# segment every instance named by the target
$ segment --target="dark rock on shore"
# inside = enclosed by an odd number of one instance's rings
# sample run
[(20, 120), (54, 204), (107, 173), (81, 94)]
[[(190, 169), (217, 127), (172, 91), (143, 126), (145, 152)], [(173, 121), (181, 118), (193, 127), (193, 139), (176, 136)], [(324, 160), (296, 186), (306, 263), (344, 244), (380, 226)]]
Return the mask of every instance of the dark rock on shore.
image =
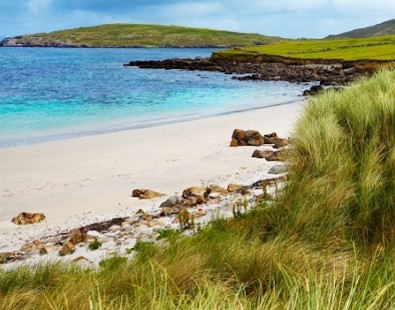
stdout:
[(286, 139), (279, 138), (275, 132), (263, 136), (257, 131), (253, 130), (249, 130), (245, 131), (240, 129), (234, 129), (232, 136), (230, 145), (231, 147), (246, 146), (260, 146), (264, 144), (272, 144), (274, 148), (280, 148), (289, 144)]
[(179, 69), (193, 71), (209, 71), (222, 72), (226, 74), (234, 74), (233, 79), (244, 81), (248, 80), (257, 81), (286, 81), (296, 83), (302, 83), (315, 82), (324, 85), (344, 85), (363, 75), (363, 73), (359, 72), (354, 68), (346, 67), (341, 64), (321, 64), (291, 65), (278, 62), (264, 63), (256, 63), (229, 61), (213, 58), (196, 58), (194, 59), (188, 58), (186, 59), (171, 59), (156, 61), (132, 61), (123, 66), (136, 66), (140, 68), (159, 69), (171, 70), (172, 69)]

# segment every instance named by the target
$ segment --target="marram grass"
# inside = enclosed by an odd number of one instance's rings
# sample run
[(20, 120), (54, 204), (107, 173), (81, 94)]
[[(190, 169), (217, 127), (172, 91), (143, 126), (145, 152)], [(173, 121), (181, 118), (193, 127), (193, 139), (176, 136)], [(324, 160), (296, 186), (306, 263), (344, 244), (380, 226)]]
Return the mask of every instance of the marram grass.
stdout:
[(164, 245), (159, 247), (147, 244), (138, 248), (133, 259), (112, 256), (103, 262), (98, 270), (83, 269), (76, 266), (44, 265), (33, 268), (20, 268), (6, 272), (0, 271), (0, 309), (395, 309), (395, 297), (394, 203), (395, 195), (395, 71), (382, 71), (372, 78), (362, 80), (342, 92), (328, 92), (310, 100), (298, 122), (293, 141), (294, 148), (290, 155), (290, 181), (269, 208), (265, 202), (248, 213), (232, 219), (215, 221), (192, 237), (170, 234), (172, 238), (164, 237)]

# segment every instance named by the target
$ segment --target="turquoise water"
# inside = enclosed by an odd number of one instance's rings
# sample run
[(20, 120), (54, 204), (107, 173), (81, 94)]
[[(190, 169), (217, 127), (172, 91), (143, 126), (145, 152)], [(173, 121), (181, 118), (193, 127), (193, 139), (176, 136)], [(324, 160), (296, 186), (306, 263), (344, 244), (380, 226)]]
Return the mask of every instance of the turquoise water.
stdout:
[(243, 82), (231, 80), (231, 76), (222, 73), (156, 70), (147, 70), (121, 66), (132, 60), (161, 59), (179, 57), (209, 56), (213, 50), (207, 49), (65, 49), (43, 48), (0, 48), (0, 147), (4, 147), (62, 139), (73, 137), (182, 121), (287, 102), (298, 98), (305, 86), (281, 82)]

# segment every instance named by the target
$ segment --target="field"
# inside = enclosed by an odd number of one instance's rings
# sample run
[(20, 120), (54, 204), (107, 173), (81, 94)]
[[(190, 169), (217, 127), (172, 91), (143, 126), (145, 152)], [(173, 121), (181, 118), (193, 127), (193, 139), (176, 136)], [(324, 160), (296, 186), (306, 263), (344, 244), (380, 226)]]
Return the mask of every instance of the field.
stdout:
[(289, 180), (283, 190), (274, 199), (269, 197), (250, 212), (243, 214), (235, 212), (233, 219), (213, 221), (208, 227), (197, 231), (194, 236), (186, 237), (172, 230), (161, 232), (162, 246), (140, 241), (131, 252), (135, 254), (133, 259), (111, 255), (100, 263), (100, 270), (82, 269), (76, 266), (46, 265), (31, 269), (22, 268), (7, 272), (0, 271), (0, 309), (394, 309), (395, 305), (395, 181), (395, 70), (378, 72), (373, 78), (364, 78), (341, 92), (331, 90), (311, 99), (297, 123), (288, 160), (290, 165)]
[(395, 35), (387, 36), (351, 39), (338, 39), (316, 40), (305, 40), (285, 41), (263, 46), (259, 46), (240, 48), (217, 52), (218, 55), (225, 57), (230, 57), (234, 55), (256, 55), (261, 54), (278, 56), (297, 59), (320, 59), (331, 60), (335, 59), (344, 60), (395, 60)]
[(250, 34), (208, 29), (173, 26), (130, 24), (112, 24), (110, 25), (104, 25), (63, 30), (48, 33), (44, 33), (25, 35), (17, 39), (17, 43), (32, 44), (42, 44), (64, 43), (74, 45), (85, 45), (93, 47), (108, 47), (117, 46), (121, 47), (132, 46), (157, 47), (180, 46), (194, 47), (205, 46), (242, 46), (272, 43), (281, 39), (278, 37), (272, 37), (256, 34)]

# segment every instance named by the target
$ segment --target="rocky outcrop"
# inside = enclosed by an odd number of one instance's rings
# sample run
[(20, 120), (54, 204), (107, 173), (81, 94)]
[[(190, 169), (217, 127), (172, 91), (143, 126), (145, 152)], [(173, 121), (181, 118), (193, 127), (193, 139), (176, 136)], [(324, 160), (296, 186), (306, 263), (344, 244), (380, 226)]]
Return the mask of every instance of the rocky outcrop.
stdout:
[(230, 145), (231, 147), (246, 146), (260, 146), (264, 144), (269, 144), (276, 148), (280, 148), (289, 144), (286, 139), (279, 138), (275, 132), (274, 133), (266, 134), (263, 137), (257, 130), (249, 130), (245, 131), (240, 129), (234, 129), (232, 136)]
[(242, 81), (249, 80), (260, 81), (286, 81), (296, 83), (314, 82), (323, 85), (343, 85), (348, 83), (363, 75), (365, 71), (362, 69), (357, 71), (357, 64), (345, 63), (339, 60), (332, 61), (327, 64), (316, 63), (300, 64), (296, 62), (286, 62), (280, 58), (276, 59), (263, 59), (259, 60), (249, 59), (229, 59), (217, 57), (213, 54), (212, 58), (180, 59), (171, 59), (156, 61), (132, 61), (123, 66), (136, 66), (140, 68), (159, 69), (179, 69), (193, 71), (209, 71), (222, 72), (226, 74), (234, 74), (233, 78)]
[(46, 218), (44, 214), (42, 213), (34, 213), (22, 212), (17, 216), (12, 219), (11, 222), (17, 225), (26, 225), (31, 224), (38, 223), (42, 221)]

